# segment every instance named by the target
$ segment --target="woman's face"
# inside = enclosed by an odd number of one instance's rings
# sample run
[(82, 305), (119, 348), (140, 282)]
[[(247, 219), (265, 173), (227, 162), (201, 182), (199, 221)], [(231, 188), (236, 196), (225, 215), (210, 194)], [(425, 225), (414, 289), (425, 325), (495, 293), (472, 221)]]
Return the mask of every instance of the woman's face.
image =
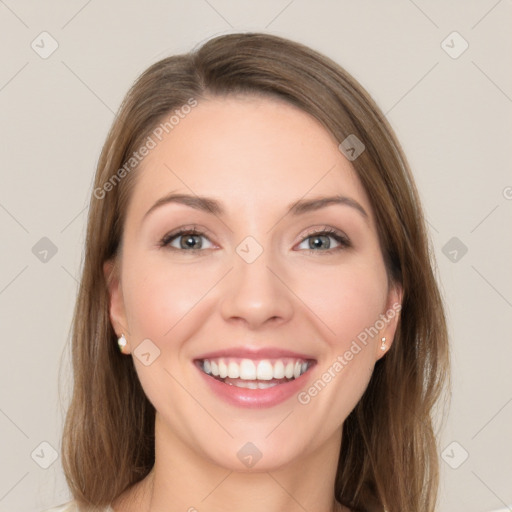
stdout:
[(156, 439), (229, 469), (270, 470), (340, 443), (341, 424), (359, 401), (369, 381), (376, 360), (383, 355), (380, 338), (386, 337), (388, 348), (395, 332), (400, 290), (389, 286), (371, 205), (351, 165), (338, 148), (339, 143), (313, 117), (282, 101), (250, 97), (204, 99), (183, 118), (142, 162), (126, 216), (119, 278), (111, 286), (111, 318), (116, 332), (125, 334), (142, 387), (157, 411), (160, 428)]

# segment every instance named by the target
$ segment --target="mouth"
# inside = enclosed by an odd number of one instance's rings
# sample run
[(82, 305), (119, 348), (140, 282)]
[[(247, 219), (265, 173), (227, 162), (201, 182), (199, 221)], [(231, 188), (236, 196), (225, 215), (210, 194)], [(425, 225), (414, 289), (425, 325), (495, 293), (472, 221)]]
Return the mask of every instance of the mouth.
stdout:
[(289, 357), (283, 358), (257, 360), (253, 359), (230, 357), (218, 357), (220, 358), (199, 359), (194, 362), (202, 372), (216, 380), (228, 385), (252, 390), (269, 388), (289, 383), (298, 379), (307, 372), (317, 362), (313, 359), (293, 358)]

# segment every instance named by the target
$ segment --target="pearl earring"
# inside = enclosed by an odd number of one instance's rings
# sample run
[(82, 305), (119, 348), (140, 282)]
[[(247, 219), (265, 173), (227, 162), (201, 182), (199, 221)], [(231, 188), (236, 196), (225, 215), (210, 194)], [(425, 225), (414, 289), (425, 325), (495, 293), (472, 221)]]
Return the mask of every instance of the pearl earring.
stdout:
[(385, 351), (386, 349), (386, 339), (384, 336), (381, 340), (382, 344), (381, 346), (381, 350)]
[(126, 346), (127, 342), (126, 338), (125, 338), (124, 334), (120, 334), (122, 335), (118, 338), (118, 345), (121, 352), (122, 353), (125, 346)]

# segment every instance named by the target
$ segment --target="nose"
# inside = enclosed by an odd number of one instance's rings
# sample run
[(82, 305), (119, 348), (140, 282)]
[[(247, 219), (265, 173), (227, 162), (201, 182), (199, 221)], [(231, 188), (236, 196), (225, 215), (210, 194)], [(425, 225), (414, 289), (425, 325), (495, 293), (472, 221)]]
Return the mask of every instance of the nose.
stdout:
[(286, 278), (267, 252), (263, 252), (255, 261), (248, 263), (235, 253), (233, 268), (224, 281), (224, 288), (220, 308), (223, 319), (232, 323), (236, 322), (246, 324), (247, 328), (254, 330), (267, 323), (283, 324), (291, 319), (293, 315), (293, 294), (285, 284)]

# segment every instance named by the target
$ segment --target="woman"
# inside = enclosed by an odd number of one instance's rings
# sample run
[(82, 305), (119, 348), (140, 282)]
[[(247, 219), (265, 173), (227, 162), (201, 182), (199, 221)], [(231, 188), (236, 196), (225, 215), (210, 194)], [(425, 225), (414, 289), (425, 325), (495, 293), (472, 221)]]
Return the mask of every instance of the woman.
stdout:
[(432, 412), (449, 375), (447, 329), (417, 191), (401, 148), (384, 116), (363, 88), (341, 67), (305, 46), (272, 35), (249, 33), (215, 37), (193, 53), (163, 59), (144, 72), (126, 96), (102, 151), (91, 199), (83, 274), (73, 322), (74, 390), (64, 429), (62, 453), (64, 471), (74, 500), (55, 510), (164, 511), (397, 511), (432, 512), (435, 508), (439, 476)]

